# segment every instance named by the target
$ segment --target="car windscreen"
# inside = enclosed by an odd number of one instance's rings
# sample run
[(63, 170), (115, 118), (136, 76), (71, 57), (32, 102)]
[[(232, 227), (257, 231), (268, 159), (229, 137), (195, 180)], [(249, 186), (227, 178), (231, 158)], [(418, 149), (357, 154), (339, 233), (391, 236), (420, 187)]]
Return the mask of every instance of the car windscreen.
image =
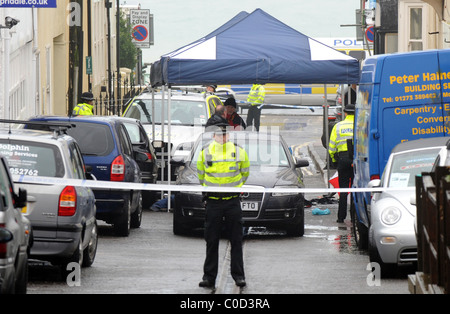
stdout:
[[(180, 125), (205, 125), (208, 118), (205, 100), (199, 100), (198, 101), (179, 99), (171, 99), (170, 111), (171, 115), (171, 124)], [(161, 115), (162, 101), (159, 99), (155, 99), (154, 117), (152, 119), (152, 99), (139, 99), (134, 101), (125, 113), (125, 117), (137, 119), (145, 124), (155, 122), (155, 124), (161, 124), (162, 119)], [(168, 123), (168, 101), (167, 98), (164, 102), (164, 123)]]
[(76, 124), (76, 127), (68, 129), (67, 133), (74, 138), (78, 143), (80, 147), (81, 151), (83, 155), (100, 156), (106, 156), (112, 152), (115, 146), (111, 131), (109, 125), (97, 123), (79, 122), (72, 122), (70, 123)]
[[(230, 138), (230, 140), (245, 150), (249, 158), (251, 168), (252, 167), (266, 168), (281, 167), (289, 167), (288, 156), (281, 143), (277, 138), (266, 138), (252, 139), (244, 137), (239, 139)], [(196, 147), (191, 163), (191, 167), (195, 168), (200, 154), (201, 149), (208, 147), (213, 140), (211, 137), (204, 137), (202, 143)]]
[(388, 182), (388, 187), (415, 187), (415, 176), (419, 175), (423, 172), (429, 172), (433, 166), (440, 149), (437, 148), (408, 152), (400, 154), (396, 154), (393, 159)]
[(36, 176), (55, 177), (64, 177), (65, 173), (63, 160), (60, 151), (56, 146), (43, 143), (35, 142), (12, 140), (0, 139), (0, 153), (7, 158), (9, 165), (11, 174), (16, 175)]

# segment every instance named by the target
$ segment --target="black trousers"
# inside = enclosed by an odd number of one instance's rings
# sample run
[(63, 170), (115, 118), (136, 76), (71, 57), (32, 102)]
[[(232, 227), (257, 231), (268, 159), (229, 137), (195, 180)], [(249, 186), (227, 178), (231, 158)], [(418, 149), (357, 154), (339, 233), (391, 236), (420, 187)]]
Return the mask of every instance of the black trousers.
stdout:
[[(353, 180), (354, 176), (353, 169), (352, 165), (353, 161), (349, 156), (344, 156), (348, 154), (341, 153), (338, 159), (338, 163), (337, 168), (338, 174), (339, 188), (348, 188)], [(348, 193), (340, 192), (339, 199), (339, 205), (337, 218), (340, 220), (344, 220), (347, 215), (347, 203)]]
[[(261, 109), (256, 105), (254, 106), (250, 106), (250, 107), (247, 114), (247, 120), (246, 122), (248, 128), (251, 125), (253, 125), (258, 132), (260, 127), (260, 123)], [(254, 120), (254, 124), (253, 122)]]
[(245, 279), (244, 271), (242, 243), (243, 241), (243, 228), (242, 213), (239, 198), (235, 198), (230, 200), (207, 200), (206, 209), (205, 230), (206, 252), (206, 258), (204, 264), (204, 271), (203, 280), (207, 280), (211, 282), (215, 282), (218, 270), (219, 248), (219, 242), (221, 237), (223, 226), (231, 245), (231, 275), (234, 280), (241, 279)]

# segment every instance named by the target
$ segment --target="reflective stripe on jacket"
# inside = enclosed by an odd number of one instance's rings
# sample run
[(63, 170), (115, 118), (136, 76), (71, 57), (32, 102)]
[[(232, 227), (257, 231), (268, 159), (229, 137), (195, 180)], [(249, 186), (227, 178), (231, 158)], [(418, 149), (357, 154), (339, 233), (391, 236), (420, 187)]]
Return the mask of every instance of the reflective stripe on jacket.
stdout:
[(254, 84), (251, 89), (248, 96), (247, 101), (249, 103), (253, 106), (261, 105), (264, 103), (265, 97), (265, 89), (262, 85), (256, 84)]
[(93, 115), (93, 105), (91, 105), (86, 103), (83, 103), (79, 104), (75, 107), (74, 108), (72, 114), (75, 115)]
[(348, 150), (347, 143), (347, 139), (352, 139), (353, 137), (354, 119), (354, 115), (347, 115), (347, 117), (342, 121), (338, 123), (334, 126), (330, 136), (329, 147), (329, 153), (331, 158), (333, 162), (336, 162), (335, 154), (337, 153), (344, 152)]
[(249, 175), (249, 170), (250, 164), (248, 156), (245, 150), (231, 142), (228, 142), (223, 145), (214, 141), (201, 151), (197, 164), (197, 170), (200, 183), (202, 186), (217, 187), (240, 187), (244, 185)]

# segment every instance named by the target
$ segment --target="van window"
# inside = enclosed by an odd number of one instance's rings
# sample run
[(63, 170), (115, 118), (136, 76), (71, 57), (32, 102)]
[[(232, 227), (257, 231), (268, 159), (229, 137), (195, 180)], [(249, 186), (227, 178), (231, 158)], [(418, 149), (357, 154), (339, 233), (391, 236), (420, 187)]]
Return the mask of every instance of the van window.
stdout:
[(0, 140), (0, 153), (7, 158), (9, 165), (11, 174), (14, 175), (38, 176), (55, 177), (63, 177), (65, 173), (64, 163), (60, 151), (56, 146), (38, 142), (20, 141), (9, 141), (5, 139)]

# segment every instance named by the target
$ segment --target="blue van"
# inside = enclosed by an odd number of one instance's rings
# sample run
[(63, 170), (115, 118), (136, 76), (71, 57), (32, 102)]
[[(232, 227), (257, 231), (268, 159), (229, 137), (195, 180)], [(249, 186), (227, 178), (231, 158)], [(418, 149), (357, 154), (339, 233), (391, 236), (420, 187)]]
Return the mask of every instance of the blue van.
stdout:
[[(125, 124), (130, 119), (114, 116), (84, 116), (70, 117), (48, 116), (37, 116), (28, 120), (43, 122), (43, 124), (27, 124), (26, 128), (46, 130), (45, 121), (58, 122), (65, 122), (73, 126), (67, 130), (67, 134), (73, 137), (79, 144), (85, 164), (91, 168), (91, 173), (97, 180), (122, 182), (141, 183), (143, 178), (137, 161), (149, 159), (144, 153), (133, 150), (133, 146)], [(142, 191), (134, 189), (107, 189), (93, 188), (96, 202), (96, 218), (113, 225), (114, 231), (117, 235), (128, 236), (131, 228), (140, 228), (142, 217)]]
[[(354, 176), (353, 188), (367, 188), (370, 180), (377, 179), (381, 177), (392, 149), (399, 143), (406, 141), (432, 137), (449, 136), (450, 132), (450, 49), (446, 49), (371, 56), (365, 61), (362, 69), (356, 104), (354, 142)], [(371, 192), (353, 192), (350, 212), (351, 212), (356, 241), (359, 248), (367, 248), (368, 240), (368, 229), (370, 225), (370, 208)]]

